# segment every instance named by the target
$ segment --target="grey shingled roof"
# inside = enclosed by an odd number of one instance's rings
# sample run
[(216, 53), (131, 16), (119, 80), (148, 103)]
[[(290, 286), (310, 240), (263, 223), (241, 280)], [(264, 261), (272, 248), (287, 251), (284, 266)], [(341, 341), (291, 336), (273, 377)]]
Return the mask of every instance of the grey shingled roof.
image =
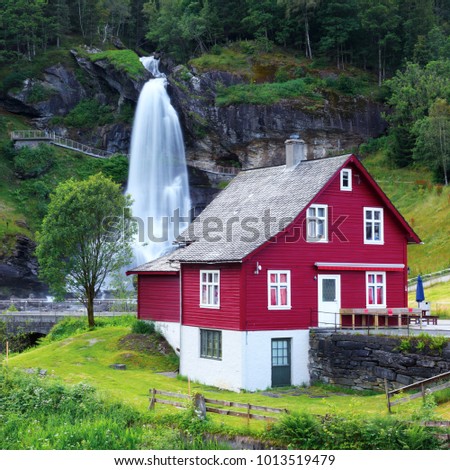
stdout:
[[(183, 262), (216, 262), (239, 261), (289, 225), (310, 202), (337, 171), (341, 168), (351, 155), (350, 154), (337, 157), (303, 161), (292, 169), (281, 166), (243, 171), (236, 176), (226, 189), (222, 191), (190, 225), (181, 235), (177, 241), (189, 243), (187, 247), (172, 254), (171, 259)], [(271, 223), (262, 219), (266, 215), (275, 218)], [(215, 231), (213, 229), (222, 226), (224, 229)]]
[[(180, 268), (179, 267), (179, 262), (169, 259), (174, 255), (173, 251), (160, 257), (155, 260), (146, 263), (135, 268), (129, 270), (128, 273), (132, 273), (139, 272), (139, 273), (146, 272), (178, 272)], [(176, 251), (183, 251), (181, 249)]]

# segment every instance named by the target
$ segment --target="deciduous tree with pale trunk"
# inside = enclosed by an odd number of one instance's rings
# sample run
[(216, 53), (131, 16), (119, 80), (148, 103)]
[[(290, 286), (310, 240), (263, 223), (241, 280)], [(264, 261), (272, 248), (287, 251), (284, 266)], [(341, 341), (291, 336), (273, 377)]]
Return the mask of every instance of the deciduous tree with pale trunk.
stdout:
[(37, 248), (36, 252), (40, 268), (40, 275), (57, 297), (62, 298), (69, 293), (78, 298), (86, 308), (89, 326), (94, 327), (94, 301), (109, 274), (116, 272), (131, 261), (132, 254), (131, 245), (135, 227), (132, 221), (130, 209), (131, 203), (129, 196), (123, 195), (120, 186), (101, 174), (97, 174), (83, 181), (68, 180), (59, 185), (51, 197), (47, 214), (44, 218), (40, 231), (37, 235)]

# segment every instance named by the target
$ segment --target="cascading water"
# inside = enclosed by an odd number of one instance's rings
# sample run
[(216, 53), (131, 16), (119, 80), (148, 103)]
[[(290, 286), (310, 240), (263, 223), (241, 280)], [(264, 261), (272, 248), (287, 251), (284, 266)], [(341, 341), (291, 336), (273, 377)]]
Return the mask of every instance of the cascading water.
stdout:
[(138, 102), (132, 131), (130, 163), (127, 192), (133, 199), (132, 212), (138, 223), (139, 228), (134, 245), (135, 263), (139, 265), (157, 258), (174, 247), (172, 242), (180, 232), (186, 228), (190, 209), (190, 199), (183, 138), (177, 114), (170, 102), (166, 89), (166, 78), (158, 69), (159, 61), (152, 56), (140, 59), (146, 69), (150, 71), (155, 78), (148, 81), (143, 87)]

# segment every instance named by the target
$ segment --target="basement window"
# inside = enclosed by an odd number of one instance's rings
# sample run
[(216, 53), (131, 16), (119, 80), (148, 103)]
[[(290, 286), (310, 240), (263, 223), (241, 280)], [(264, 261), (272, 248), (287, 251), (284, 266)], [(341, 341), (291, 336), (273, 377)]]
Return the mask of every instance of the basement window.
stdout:
[(340, 190), (343, 191), (352, 191), (352, 170), (350, 169), (342, 169), (340, 173)]
[(200, 329), (200, 357), (210, 359), (222, 360), (222, 331), (212, 330)]

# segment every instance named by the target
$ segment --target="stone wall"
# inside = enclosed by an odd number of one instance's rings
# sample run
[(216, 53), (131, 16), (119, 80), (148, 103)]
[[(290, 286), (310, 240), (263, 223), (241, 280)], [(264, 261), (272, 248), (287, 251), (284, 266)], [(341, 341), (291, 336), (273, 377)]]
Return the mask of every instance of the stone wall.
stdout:
[(450, 342), (441, 352), (425, 347), (421, 352), (414, 348), (407, 352), (401, 352), (398, 348), (401, 341), (408, 338), (376, 335), (350, 334), (311, 330), (310, 335), (310, 341), (309, 366), (311, 381), (318, 381), (347, 387), (359, 390), (367, 389), (372, 390), (384, 389), (384, 382), (386, 378), (391, 388), (396, 388), (446, 372), (450, 370)]

